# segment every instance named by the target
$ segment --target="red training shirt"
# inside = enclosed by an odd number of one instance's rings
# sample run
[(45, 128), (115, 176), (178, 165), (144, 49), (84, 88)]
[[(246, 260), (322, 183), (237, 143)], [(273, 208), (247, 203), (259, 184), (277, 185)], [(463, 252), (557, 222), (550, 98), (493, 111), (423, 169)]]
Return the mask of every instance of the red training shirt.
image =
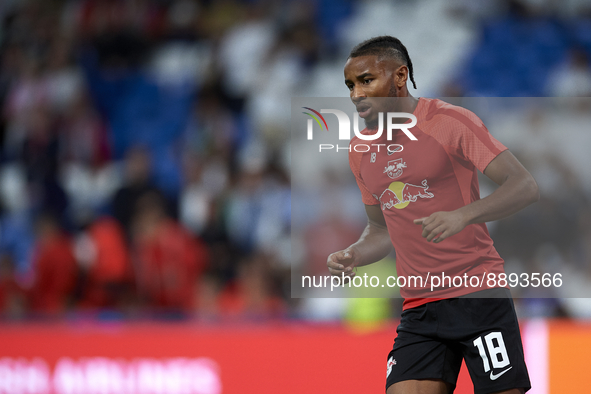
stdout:
[[(386, 129), (378, 140), (364, 141), (356, 137), (351, 140), (349, 158), (350, 166), (360, 189), (364, 205), (381, 205), (392, 243), (396, 252), (396, 266), (399, 277), (421, 276), (423, 284), (422, 288), (411, 279), (410, 285), (401, 288), (401, 294), (405, 299), (403, 309), (412, 308), (437, 299), (451, 298), (488, 288), (488, 273), (499, 274), (504, 273), (503, 260), (496, 251), (485, 224), (473, 224), (440, 243), (429, 242), (421, 236), (422, 226), (414, 224), (412, 220), (429, 216), (436, 211), (452, 211), (480, 199), (477, 169), (482, 172), (495, 157), (507, 148), (491, 136), (481, 120), (469, 110), (434, 99), (420, 98), (414, 113), (417, 119), (417, 125), (409, 130), (418, 140), (413, 142), (400, 130), (393, 130), (391, 142), (386, 140)], [(437, 284), (433, 276), (438, 276), (440, 280), (444, 276), (462, 276), (462, 285), (456, 278), (456, 287), (445, 278), (445, 287), (431, 288), (431, 281)], [(404, 150), (389, 154), (383, 145), (379, 150), (370, 144), (401, 144)], [(360, 146), (355, 150), (358, 144), (370, 145), (371, 149)]]

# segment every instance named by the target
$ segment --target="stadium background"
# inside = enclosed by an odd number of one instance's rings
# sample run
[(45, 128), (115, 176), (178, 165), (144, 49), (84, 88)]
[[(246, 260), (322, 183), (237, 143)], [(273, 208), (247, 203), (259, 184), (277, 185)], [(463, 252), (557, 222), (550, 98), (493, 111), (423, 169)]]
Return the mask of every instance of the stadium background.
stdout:
[[(290, 267), (320, 270), (328, 253), (348, 245), (364, 225), (362, 215), (343, 218), (318, 203), (302, 237), (291, 252), (289, 114), (291, 96), (346, 97), (341, 70), (349, 49), (361, 40), (384, 33), (399, 37), (410, 51), (418, 87), (415, 96), (490, 96), (494, 97), (591, 96), (591, 4), (584, 0), (386, 1), (237, 1), (136, 0), (122, 1), (47, 1), (5, 0), (0, 3), (0, 311), (0, 393), (153, 393), (382, 392), (386, 352), (390, 345), (401, 303), (394, 299), (290, 299)], [(589, 107), (582, 104), (568, 129), (576, 131), (560, 140), (562, 129), (545, 127), (544, 113), (531, 111), (491, 130), (523, 161), (540, 183), (543, 200), (521, 213), (489, 227), (500, 253), (514, 269), (530, 273), (550, 268), (570, 273), (574, 289), (585, 298), (591, 281), (590, 162)], [(583, 364), (591, 344), (591, 302), (584, 298), (532, 298), (516, 300), (536, 393), (581, 392), (586, 386)], [(348, 181), (348, 168), (311, 171), (310, 182), (328, 191), (341, 188), (342, 204), (355, 204), (358, 198)], [(457, 393), (470, 392), (465, 373)]]

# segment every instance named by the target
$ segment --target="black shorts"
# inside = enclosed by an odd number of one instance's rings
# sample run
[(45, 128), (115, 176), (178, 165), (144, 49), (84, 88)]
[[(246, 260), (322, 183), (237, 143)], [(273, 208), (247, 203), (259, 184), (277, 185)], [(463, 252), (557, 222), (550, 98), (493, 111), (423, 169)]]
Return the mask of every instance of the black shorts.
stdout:
[[(455, 387), (463, 358), (473, 381), (475, 394), (482, 394), (522, 387), (527, 391), (531, 386), (526, 366), (518, 323), (510, 293), (506, 288), (485, 290), (463, 297), (436, 301), (403, 311), (392, 351), (388, 355), (387, 367), (388, 371), (386, 389), (394, 383), (406, 380), (427, 379), (439, 379), (452, 384)], [(474, 298), (475, 296), (496, 298)]]

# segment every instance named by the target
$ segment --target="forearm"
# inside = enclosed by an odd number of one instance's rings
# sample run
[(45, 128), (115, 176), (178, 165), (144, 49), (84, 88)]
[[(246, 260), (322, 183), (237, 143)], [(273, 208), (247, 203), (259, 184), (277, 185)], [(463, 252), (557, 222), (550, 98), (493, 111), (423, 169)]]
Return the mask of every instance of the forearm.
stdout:
[(529, 205), (539, 200), (539, 195), (538, 186), (533, 178), (528, 173), (527, 176), (508, 176), (504, 182), (490, 195), (458, 209), (467, 225), (492, 221), (499, 220), (509, 216), (519, 211)]
[(374, 263), (386, 257), (393, 249), (389, 234), (387, 228), (368, 223), (359, 240), (350, 246), (350, 248), (354, 248), (360, 257), (360, 262), (356, 265), (362, 266)]

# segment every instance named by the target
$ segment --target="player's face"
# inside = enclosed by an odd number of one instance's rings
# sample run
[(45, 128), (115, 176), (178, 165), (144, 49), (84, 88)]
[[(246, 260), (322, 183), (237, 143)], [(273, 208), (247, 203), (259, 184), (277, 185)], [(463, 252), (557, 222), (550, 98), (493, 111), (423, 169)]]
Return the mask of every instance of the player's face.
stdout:
[(396, 86), (397, 82), (397, 72), (401, 66), (393, 59), (386, 59), (379, 61), (377, 56), (360, 56), (353, 58), (349, 58), (346, 63), (344, 69), (345, 83), (349, 89), (351, 98), (356, 107), (360, 117), (364, 118), (367, 126), (370, 127), (378, 122), (378, 113), (391, 111), (393, 109), (388, 107), (387, 100), (373, 100), (370, 98), (383, 97), (396, 97), (400, 94)]

